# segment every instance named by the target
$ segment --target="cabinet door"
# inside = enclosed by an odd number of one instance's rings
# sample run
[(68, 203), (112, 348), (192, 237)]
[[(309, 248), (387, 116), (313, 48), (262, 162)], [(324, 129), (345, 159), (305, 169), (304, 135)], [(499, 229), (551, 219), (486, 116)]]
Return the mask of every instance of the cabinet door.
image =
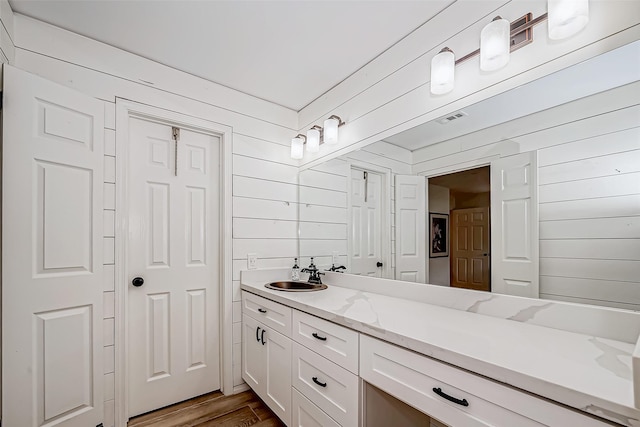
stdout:
[(331, 418), (308, 399), (294, 388), (292, 391), (292, 427), (340, 427), (338, 423)]
[(292, 344), (290, 339), (268, 328), (264, 336), (265, 346), (264, 360), (266, 376), (265, 381), (265, 395), (263, 399), (266, 403), (280, 419), (288, 425), (291, 423), (291, 353)]
[(261, 343), (261, 336), (263, 325), (251, 317), (243, 315), (242, 352), (242, 377), (247, 384), (259, 395), (263, 398), (264, 390), (265, 364), (264, 362), (265, 348)]

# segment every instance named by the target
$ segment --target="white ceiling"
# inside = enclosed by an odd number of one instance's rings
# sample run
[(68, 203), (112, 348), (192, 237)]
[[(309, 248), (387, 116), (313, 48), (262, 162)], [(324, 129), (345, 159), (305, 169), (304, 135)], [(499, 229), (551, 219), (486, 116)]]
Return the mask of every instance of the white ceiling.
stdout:
[(453, 0), (286, 0), (239, 1), (226, 0), (192, 1), (182, 0), (9, 0), (14, 11), (52, 24), (186, 72), (298, 111), (353, 73), (455, 1)]

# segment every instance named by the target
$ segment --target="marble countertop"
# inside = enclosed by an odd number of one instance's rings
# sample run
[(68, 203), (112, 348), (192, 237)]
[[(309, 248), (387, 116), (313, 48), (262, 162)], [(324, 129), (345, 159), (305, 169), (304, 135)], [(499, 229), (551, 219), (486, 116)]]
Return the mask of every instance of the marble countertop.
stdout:
[(632, 359), (634, 344), (595, 336), (513, 321), (371, 292), (333, 285), (322, 291), (297, 293), (276, 291), (264, 287), (266, 281), (253, 278), (249, 280), (242, 279), (241, 289), (403, 347), (581, 410), (629, 426), (640, 426), (640, 410), (634, 407)]

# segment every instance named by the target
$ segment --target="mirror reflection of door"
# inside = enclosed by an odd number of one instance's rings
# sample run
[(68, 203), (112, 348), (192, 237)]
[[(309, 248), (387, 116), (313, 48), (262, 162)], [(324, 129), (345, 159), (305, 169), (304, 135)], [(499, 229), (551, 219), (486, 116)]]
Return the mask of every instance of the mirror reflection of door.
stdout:
[(489, 256), (490, 249), (489, 232), (489, 207), (481, 207), (477, 208), (457, 209), (451, 211), (451, 286), (484, 291), (490, 291)]
[(450, 240), (447, 244), (449, 257), (430, 258), (430, 283), (477, 290), (491, 291), (490, 214), (491, 197), (490, 174), (490, 167), (486, 166), (440, 176), (429, 178), (429, 211), (443, 214), (448, 213), (450, 220)]
[(379, 173), (359, 168), (351, 167), (351, 202), (350, 207), (351, 213), (350, 268), (349, 273), (377, 277), (382, 277), (382, 267), (378, 265), (382, 260), (381, 248), (382, 244), (381, 222), (382, 218), (382, 177)]

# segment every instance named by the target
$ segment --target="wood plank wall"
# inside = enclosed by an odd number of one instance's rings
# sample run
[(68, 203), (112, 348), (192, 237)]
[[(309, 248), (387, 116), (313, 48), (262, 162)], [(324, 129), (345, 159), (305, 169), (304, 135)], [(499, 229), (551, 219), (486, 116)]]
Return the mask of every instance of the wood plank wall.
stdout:
[(114, 335), (117, 331), (116, 289), (123, 285), (115, 283), (113, 273), (117, 266), (114, 258), (116, 201), (115, 150), (115, 100), (123, 98), (224, 124), (233, 128), (233, 172), (232, 193), (233, 226), (232, 282), (223, 284), (231, 300), (224, 302), (232, 307), (232, 384), (242, 390), (240, 347), (241, 336), (240, 269), (247, 269), (247, 253), (257, 254), (259, 268), (290, 266), (297, 253), (297, 163), (289, 158), (289, 143), (297, 125), (296, 112), (248, 96), (77, 35), (16, 14), (16, 66), (105, 101), (105, 140), (106, 146), (105, 167), (105, 241), (108, 257), (105, 261), (105, 378), (105, 427), (113, 426), (115, 418), (114, 397)]
[(538, 150), (540, 245), (540, 290), (542, 298), (594, 304), (636, 310), (640, 310), (640, 175), (640, 81), (609, 91), (604, 98), (589, 97), (567, 104), (553, 111), (545, 111), (511, 122), (510, 129), (529, 128), (528, 133), (509, 135), (509, 141), (502, 141), (504, 129), (490, 128), (414, 152), (414, 173), (431, 176), (445, 170), (472, 167), (488, 162), (497, 154)]
[(411, 152), (383, 141), (369, 145), (358, 152), (353, 152), (303, 171), (299, 174), (300, 208), (300, 252), (304, 266), (309, 264), (309, 257), (314, 256), (316, 265), (327, 267), (331, 265), (333, 252), (338, 252), (340, 264), (347, 265), (348, 245), (347, 241), (349, 221), (348, 214), (348, 182), (351, 178), (350, 168), (352, 164), (361, 168), (383, 169), (391, 175), (390, 202), (390, 211), (392, 227), (390, 241), (385, 243), (392, 248), (390, 277), (394, 277), (395, 266), (394, 199), (394, 190), (395, 174), (411, 174)]

